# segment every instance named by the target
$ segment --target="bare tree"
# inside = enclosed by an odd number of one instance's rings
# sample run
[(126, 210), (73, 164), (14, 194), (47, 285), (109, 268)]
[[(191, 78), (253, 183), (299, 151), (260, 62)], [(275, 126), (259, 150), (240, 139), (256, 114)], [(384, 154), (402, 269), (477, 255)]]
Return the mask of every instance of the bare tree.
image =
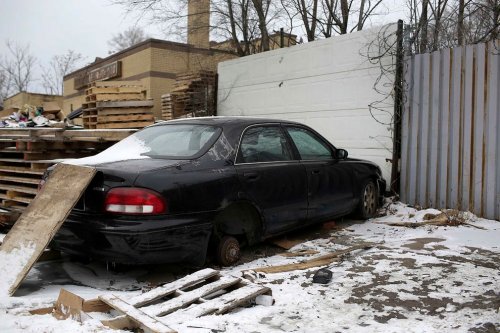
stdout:
[(111, 54), (115, 53), (132, 46), (145, 40), (148, 38), (142, 28), (138, 26), (131, 26), (126, 30), (115, 35), (108, 41), (108, 46), (110, 49), (107, 53)]
[(62, 95), (63, 91), (63, 79), (65, 75), (75, 70), (77, 65), (83, 60), (83, 56), (79, 53), (72, 50), (68, 50), (65, 54), (53, 56), (49, 63), (47, 67), (42, 66), (42, 84), (44, 88), (46, 93), (53, 94)]
[(362, 30), (367, 20), (375, 15), (380, 14), (379, 10), (384, 0), (314, 0), (306, 2), (302, 0), (288, 0), (294, 4), (295, 10), (299, 12), (301, 17), (306, 34), (309, 41), (313, 40), (317, 38), (317, 29), (324, 37), (328, 38), (338, 34), (346, 34), (357, 30), (358, 31)]
[(29, 85), (33, 80), (33, 71), (36, 60), (34, 56), (30, 53), (29, 44), (24, 46), (7, 40), (6, 44), (9, 52), (8, 57), (4, 59), (0, 64), (0, 68), (4, 73), (4, 77), (7, 77), (8, 87), (6, 91), (16, 93), (28, 90)]
[(9, 89), (10, 87), (8, 74), (2, 69), (0, 67), (0, 99), (6, 99), (9, 95)]
[(500, 31), (500, 0), (408, 0), (410, 24), (412, 28), (413, 26), (410, 50), (414, 52), (424, 52), (437, 50), (442, 48), (488, 41), (498, 38)]
[[(232, 46), (238, 55), (243, 56), (259, 51), (270, 50), (269, 31), (278, 30), (281, 26), (277, 25), (283, 8), (271, 0), (212, 0), (210, 12), (210, 30), (215, 39), (223, 41), (230, 41)], [(133, 13), (138, 14), (140, 19), (147, 17), (154, 22), (167, 26), (167, 33), (185, 38), (186, 24), (188, 13), (187, 8), (188, 0), (177, 0), (173, 1), (161, 0), (109, 0), (114, 4), (123, 6), (128, 14)]]

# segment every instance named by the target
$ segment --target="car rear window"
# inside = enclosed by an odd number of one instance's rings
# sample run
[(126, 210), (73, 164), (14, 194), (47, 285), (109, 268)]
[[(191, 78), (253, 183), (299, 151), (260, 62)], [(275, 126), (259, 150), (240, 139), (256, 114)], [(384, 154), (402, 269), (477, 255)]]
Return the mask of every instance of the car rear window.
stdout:
[(170, 125), (153, 126), (147, 128), (133, 135), (143, 142), (148, 151), (141, 155), (153, 157), (162, 157), (183, 159), (186, 158), (192, 158), (204, 153), (212, 146), (219, 136), (222, 130), (218, 127), (208, 125), (188, 124), (168, 124)]

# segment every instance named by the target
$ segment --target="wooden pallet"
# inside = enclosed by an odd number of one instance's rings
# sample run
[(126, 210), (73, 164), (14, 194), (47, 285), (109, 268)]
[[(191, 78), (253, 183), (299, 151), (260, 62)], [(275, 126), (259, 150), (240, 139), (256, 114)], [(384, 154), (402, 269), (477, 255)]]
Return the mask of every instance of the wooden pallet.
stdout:
[(86, 90), (86, 102), (82, 106), (84, 110), (82, 116), (84, 127), (88, 129), (108, 129), (131, 128), (141, 128), (150, 125), (154, 123), (154, 117), (151, 110), (154, 104), (152, 100), (146, 100), (144, 93), (145, 90), (139, 81), (105, 81), (94, 83), (91, 87)]
[(103, 325), (117, 329), (138, 328), (155, 332), (175, 332), (169, 325), (185, 322), (205, 315), (218, 314), (224, 314), (238, 307), (248, 305), (260, 295), (272, 295), (270, 288), (251, 283), (244, 279), (221, 275), (219, 271), (207, 268), (170, 283), (164, 285), (127, 300), (114, 295), (107, 295), (99, 296), (99, 300), (105, 303), (122, 315), (109, 320), (102, 320)]
[(38, 128), (40, 129), (0, 129), (0, 207), (22, 211), (29, 205), (38, 192), (38, 185), (46, 169), (59, 159), (84, 157), (99, 153), (114, 143), (132, 134), (136, 130), (70, 130)]
[(216, 77), (215, 73), (208, 71), (200, 71), (193, 73), (186, 73), (177, 75), (174, 87), (170, 94), (166, 94), (162, 96), (162, 119), (166, 120), (190, 116), (202, 116), (213, 115), (215, 112), (215, 87)]

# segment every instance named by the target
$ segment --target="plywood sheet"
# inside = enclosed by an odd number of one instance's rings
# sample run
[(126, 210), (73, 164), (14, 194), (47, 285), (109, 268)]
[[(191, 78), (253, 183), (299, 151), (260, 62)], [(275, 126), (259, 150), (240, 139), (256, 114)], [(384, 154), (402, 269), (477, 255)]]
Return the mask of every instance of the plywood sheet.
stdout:
[(0, 248), (0, 260), (2, 264), (0, 268), (0, 275), (2, 279), (0, 283), (0, 294), (6, 294), (13, 295), (16, 290), (58, 230), (96, 173), (94, 168), (79, 166), (59, 164), (55, 168), (44, 186), (35, 198), (19, 218), (14, 226), (6, 236)]

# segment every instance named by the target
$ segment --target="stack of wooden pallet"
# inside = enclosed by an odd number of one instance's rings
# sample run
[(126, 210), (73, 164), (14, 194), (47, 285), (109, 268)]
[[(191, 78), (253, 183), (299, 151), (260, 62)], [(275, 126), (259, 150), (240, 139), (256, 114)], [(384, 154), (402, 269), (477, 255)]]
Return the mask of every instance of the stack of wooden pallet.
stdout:
[(102, 81), (100, 82), (94, 82), (91, 87), (86, 90), (86, 103), (83, 104), (83, 122), (84, 128), (92, 129), (125, 128), (141, 128), (150, 125), (154, 123), (154, 117), (151, 110), (154, 101), (145, 99), (144, 88), (139, 81)]
[(0, 208), (6, 208), (10, 210), (22, 210), (30, 203), (37, 193), (37, 188), (42, 176), (47, 168), (61, 159), (83, 157), (96, 154), (129, 135), (135, 130), (68, 130), (52, 128), (14, 129), (0, 129)]
[(208, 71), (197, 71), (199, 72), (181, 74), (177, 75), (173, 91), (169, 94), (162, 95), (162, 118), (165, 120), (176, 118), (215, 115), (215, 90), (216, 76), (214, 72)]

